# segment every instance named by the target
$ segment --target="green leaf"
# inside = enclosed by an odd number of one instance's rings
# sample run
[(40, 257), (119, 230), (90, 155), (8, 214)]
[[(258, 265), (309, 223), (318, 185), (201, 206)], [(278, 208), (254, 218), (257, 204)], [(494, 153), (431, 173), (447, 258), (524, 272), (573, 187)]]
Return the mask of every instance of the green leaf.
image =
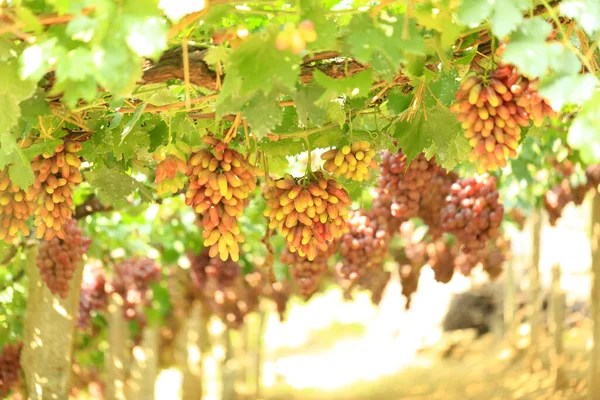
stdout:
[(34, 144), (24, 149), (23, 150), (24, 155), (27, 159), (31, 160), (36, 156), (43, 153), (53, 153), (57, 146), (63, 143), (63, 141), (59, 139), (55, 139), (57, 140), (53, 140)]
[(186, 15), (204, 10), (204, 8), (208, 6), (207, 2), (203, 0), (197, 1), (188, 1), (180, 0), (178, 1), (173, 0), (169, 1), (161, 1), (158, 6), (164, 11), (166, 16), (173, 21), (177, 21)]
[(49, 67), (50, 61), (54, 56), (57, 51), (56, 49), (58, 41), (56, 37), (51, 39), (32, 45), (25, 49), (19, 58), (20, 66), (20, 74), (21, 78), (36, 81), (40, 80), (45, 74)]
[(0, 133), (4, 133), (10, 130), (12, 127), (16, 125), (19, 119), (21, 111), (19, 105), (19, 101), (13, 97), (7, 94), (0, 94)]
[(139, 188), (140, 183), (130, 176), (124, 173), (114, 169), (103, 168), (86, 173), (86, 180), (96, 189), (103, 204), (113, 206), (118, 208), (127, 205), (127, 197)]
[(132, 93), (137, 83), (142, 78), (142, 71), (139, 67), (140, 59), (125, 46), (124, 42), (116, 41), (116, 39), (111, 39), (106, 41), (100, 46), (95, 46), (93, 49), (95, 64), (94, 76), (100, 85), (105, 89), (114, 93), (116, 97), (128, 96)]
[(489, 19), (491, 28), (493, 34), (502, 39), (507, 35), (515, 30), (524, 20), (523, 12), (529, 9), (531, 5), (531, 1), (527, 0), (488, 0), (484, 1), (476, 0), (463, 0), (459, 7), (457, 14), (458, 20), (466, 25), (475, 26), (485, 19)]
[(328, 129), (312, 135), (310, 137), (311, 146), (314, 148), (320, 148), (335, 147), (339, 145), (341, 141), (346, 140), (347, 136), (344, 130), (340, 129), (339, 125), (335, 125)]
[(71, 39), (85, 42), (89, 42), (93, 38), (96, 28), (98, 24), (98, 20), (83, 15), (79, 16), (68, 23), (66, 29), (66, 33)]
[(445, 48), (452, 47), (460, 35), (462, 30), (462, 25), (453, 19), (453, 14), (454, 10), (451, 4), (450, 0), (435, 0), (427, 4), (417, 4), (415, 8), (415, 16), (419, 24), (429, 29), (434, 30), (440, 33), (441, 40), (440, 45)]
[(164, 84), (151, 84), (139, 87), (139, 91), (135, 95), (135, 97), (152, 105), (159, 106), (175, 103), (180, 101), (180, 98), (174, 93), (173, 88), (165, 87)]
[(34, 31), (35, 34), (41, 34), (43, 30), (43, 26), (41, 24), (39, 20), (33, 12), (28, 8), (21, 6), (16, 8), (16, 13), (19, 20), (26, 25), (28, 30)]
[(46, 99), (46, 93), (42, 88), (38, 88), (32, 97), (21, 102), (20, 105), (21, 118), (33, 125), (37, 125), (39, 121), (38, 117), (42, 117), (47, 116), (51, 114), (50, 108)]
[(88, 76), (92, 74), (95, 67), (93, 56), (91, 50), (85, 47), (78, 47), (69, 51), (64, 54), (60, 55), (60, 62), (58, 62), (56, 69), (56, 77), (58, 81), (63, 81), (67, 80), (80, 81), (85, 80)]
[(432, 144), (432, 140), (430, 136), (423, 134), (423, 125), (425, 121), (422, 111), (420, 111), (409, 121), (405, 120), (397, 123), (395, 127), (394, 137), (398, 139), (398, 143), (403, 152), (406, 154), (409, 161), (410, 162), (421, 152)]
[(326, 14), (328, 10), (324, 8), (319, 0), (301, 0), (299, 4), (301, 11), (300, 20), (308, 20), (313, 22), (315, 31), (317, 35), (316, 41), (307, 44), (307, 50), (333, 49), (337, 48), (336, 40), (337, 26), (327, 19)]
[(0, 95), (7, 95), (19, 102), (30, 97), (34, 92), (37, 84), (31, 80), (23, 80), (20, 78), (17, 60), (11, 60), (11, 61), (0, 63)]
[(588, 35), (593, 36), (595, 32), (600, 30), (600, 0), (565, 0), (560, 2), (560, 13), (570, 18), (575, 19), (578, 23)]
[(372, 64), (374, 70), (390, 81), (397, 72), (401, 63), (407, 61), (407, 55), (425, 55), (425, 42), (415, 22), (411, 19), (407, 28), (404, 27), (405, 18), (398, 18), (396, 22), (390, 23), (380, 20), (376, 26), (375, 21), (366, 14), (357, 14), (352, 20), (348, 28), (349, 33), (345, 39), (345, 44), (349, 49), (350, 53), (360, 62)]
[(123, 145), (123, 143), (127, 137), (133, 129), (144, 111), (148, 103), (146, 100), (145, 102), (138, 106), (132, 116), (123, 129), (121, 133), (121, 138), (119, 146)]
[(568, 135), (568, 143), (575, 149), (579, 150), (581, 157), (586, 164), (595, 164), (600, 163), (600, 92), (596, 92), (592, 98), (583, 105), (581, 110), (571, 125)]
[(298, 115), (298, 119), (301, 124), (305, 126), (312, 124), (319, 126), (323, 125), (325, 123), (328, 109), (320, 107), (316, 104), (317, 100), (322, 96), (325, 91), (324, 87), (314, 84), (310, 84), (308, 85), (301, 85), (293, 96)]
[(511, 36), (511, 40), (507, 45), (502, 57), (504, 61), (516, 65), (524, 75), (533, 78), (544, 76), (550, 69), (558, 73), (565, 74), (575, 74), (580, 70), (581, 65), (578, 59), (560, 43), (556, 42), (546, 42), (547, 38), (553, 29), (551, 24), (539, 17), (535, 17), (525, 21), (516, 33)]
[(128, 17), (124, 18), (129, 32), (126, 40), (131, 50), (141, 57), (157, 58), (167, 46), (167, 40), (166, 36), (168, 31), (167, 27), (164, 22), (160, 18), (156, 17), (145, 18), (133, 17)]
[(363, 98), (368, 96), (372, 82), (372, 70), (366, 70), (344, 79), (337, 79), (331, 78), (319, 70), (315, 70), (313, 77), (314, 81), (326, 89), (315, 104), (324, 106), (329, 102), (336, 99), (340, 96), (344, 95), (350, 98)]
[(214, 65), (220, 62), (223, 64), (227, 64), (231, 55), (232, 50), (230, 48), (222, 46), (216, 46), (208, 49), (204, 57), (205, 62), (210, 65)]
[(595, 91), (598, 80), (593, 74), (589, 73), (582, 75), (567, 75), (555, 77), (550, 77), (541, 81), (539, 88), (539, 93), (550, 102), (551, 106), (556, 110), (560, 110), (565, 104), (572, 104), (583, 103), (590, 99)]
[(398, 115), (407, 109), (411, 101), (412, 101), (413, 95), (403, 93), (402, 88), (396, 87), (389, 91), (387, 98), (387, 107), (392, 115)]
[(342, 128), (346, 122), (346, 113), (344, 110), (343, 106), (340, 102), (336, 101), (331, 101), (333, 102), (328, 103), (327, 116), (331, 122), (336, 123)]
[(242, 111), (242, 116), (246, 118), (248, 123), (252, 129), (253, 133), (260, 139), (270, 132), (281, 123), (283, 116), (282, 109), (277, 101), (273, 100), (276, 98), (274, 95), (268, 96), (258, 92), (246, 105)]
[[(14, 136), (6, 132), (5, 132), (0, 135), (0, 170), (4, 170), (8, 164), (9, 177), (14, 184), (24, 189), (28, 188), (34, 182), (34, 175), (30, 165), (30, 161), (18, 145)], [(0, 109), (2, 109), (2, 105), (0, 103)]]
[(428, 84), (428, 87), (425, 91), (425, 103), (427, 107), (434, 107), (438, 105), (438, 101), (444, 106), (449, 107), (455, 100), (454, 96), (458, 89), (460, 84), (456, 70), (449, 70), (441, 73), (435, 81)]

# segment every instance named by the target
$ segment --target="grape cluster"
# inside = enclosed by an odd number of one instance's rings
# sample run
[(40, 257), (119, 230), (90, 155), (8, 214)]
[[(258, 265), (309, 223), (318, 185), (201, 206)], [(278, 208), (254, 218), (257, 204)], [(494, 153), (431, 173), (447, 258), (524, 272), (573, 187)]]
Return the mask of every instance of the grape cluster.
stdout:
[(446, 204), (441, 212), (442, 229), (447, 232), (453, 233), (463, 247), (464, 253), (474, 253), (484, 249), (488, 241), (498, 236), (504, 213), (504, 208), (499, 201), (499, 196), (496, 185), (496, 178), (487, 174), (474, 178), (468, 178), (460, 179), (452, 184), (450, 193), (447, 197)]
[(453, 276), (455, 268), (455, 261), (458, 251), (457, 247), (451, 244), (448, 237), (444, 236), (433, 242), (427, 244), (426, 249), (428, 260), (428, 264), (432, 269), (434, 273), (434, 278), (437, 282), (446, 283), (450, 282)]
[(332, 149), (322, 154), (321, 158), (325, 160), (324, 169), (330, 173), (335, 178), (342, 176), (347, 179), (351, 179), (357, 181), (362, 181), (370, 178), (370, 173), (369, 169), (375, 169), (379, 166), (374, 158), (375, 154), (375, 150), (371, 148), (371, 144), (367, 141), (354, 142), (351, 146), (346, 145), (339, 149)]
[(544, 207), (548, 213), (550, 224), (554, 227), (561, 216), (563, 210), (573, 199), (573, 195), (570, 183), (568, 179), (564, 179), (559, 184), (554, 186), (544, 194)]
[(348, 216), (348, 206), (352, 203), (349, 195), (335, 180), (326, 178), (320, 171), (308, 177), (296, 179), (289, 174), (275, 181), (270, 181), (265, 196), (267, 202), (264, 214), (269, 220), (269, 229), (277, 229), (286, 239), (289, 250), (293, 253), (297, 252), (301, 257), (305, 257), (310, 261), (315, 260), (318, 251), (327, 252), (330, 243), (340, 237), (347, 229), (346, 220)]
[(370, 292), (371, 294), (371, 302), (375, 305), (379, 305), (386, 287), (391, 278), (391, 273), (381, 268), (370, 268), (357, 280), (357, 285), (361, 288)]
[(263, 287), (263, 295), (266, 297), (271, 299), (275, 304), (279, 319), (282, 323), (285, 319), (285, 315), (287, 308), (288, 302), (291, 297), (292, 293), (292, 288), (288, 281), (275, 281), (271, 283), (266, 283)]
[(441, 211), (444, 206), (446, 197), (450, 192), (451, 185), (459, 178), (454, 172), (447, 173), (444, 169), (438, 169), (434, 175), (423, 194), (419, 206), (418, 215), (429, 228), (429, 233), (434, 239), (440, 237), (443, 232), (441, 228)]
[(157, 193), (160, 195), (168, 193), (175, 193), (184, 188), (184, 175), (187, 171), (186, 157), (185, 154), (189, 153), (190, 149), (188, 145), (182, 142), (175, 144), (170, 144), (166, 146), (159, 146), (156, 150), (153, 156), (154, 160), (158, 161), (155, 180), (157, 185)]
[(106, 276), (103, 269), (97, 265), (84, 269), (82, 280), (79, 306), (77, 324), (79, 328), (83, 329), (88, 326), (91, 319), (92, 312), (97, 312), (105, 309), (108, 305), (108, 300), (106, 282), (107, 284)]
[(241, 267), (238, 263), (231, 260), (222, 261), (221, 259), (209, 257), (206, 251), (191, 257), (193, 284), (200, 290), (210, 309), (217, 316), (230, 328), (238, 329), (243, 324), (245, 316), (257, 308), (260, 288), (251, 286), (244, 278)]
[(585, 172), (587, 180), (587, 184), (590, 189), (597, 189), (597, 188), (600, 183), (600, 164), (595, 164), (587, 167)]
[(554, 117), (556, 114), (545, 100), (537, 92), (537, 81), (531, 81), (519, 73), (516, 67), (506, 64), (501, 64), (494, 70), (486, 74), (478, 74), (472, 75), (465, 79), (455, 96), (457, 102), (452, 105), (451, 110), (457, 114), (457, 118), (465, 131), (465, 135), (473, 149), (470, 156), (470, 162), (478, 162), (479, 172), (495, 169), (506, 166), (506, 159), (516, 157), (516, 152), (521, 136), (521, 127), (528, 126), (531, 118), (536, 126), (542, 126), (545, 116)]
[(190, 178), (190, 182), (186, 197), (186, 204), (193, 207), (196, 213), (202, 216), (204, 246), (209, 248), (209, 257), (219, 256), (225, 262), (230, 256), (233, 261), (239, 261), (239, 248), (238, 243), (244, 242), (244, 237), (240, 230), (238, 219), (243, 213), (246, 199), (256, 187), (255, 177), (259, 172), (255, 167), (251, 165), (243, 155), (232, 149), (228, 149), (226, 144), (211, 136), (204, 136), (203, 141), (210, 146), (194, 153), (189, 157), (187, 174)]
[(26, 192), (12, 182), (11, 181), (7, 169), (0, 171), (0, 240), (4, 240), (8, 243), (11, 243), (19, 232), (25, 236), (29, 236), (30, 232), (26, 222), (34, 212), (35, 208), (35, 204), (26, 198)]
[(385, 192), (389, 197), (391, 202), (391, 212), (393, 216), (401, 220), (406, 220), (415, 216), (418, 214), (420, 201), (423, 194), (429, 190), (429, 184), (439, 169), (435, 162), (434, 158), (427, 160), (423, 154), (420, 154), (409, 164), (406, 156), (401, 150), (395, 154), (387, 151), (382, 152), (381, 156), (382, 160), (380, 165), (381, 173), (379, 180), (379, 188)]
[(402, 289), (402, 294), (406, 299), (405, 307), (408, 311), (411, 305), (412, 295), (417, 291), (420, 274), (423, 267), (427, 262), (427, 242), (414, 240), (414, 236), (416, 227), (412, 221), (405, 221), (400, 228), (400, 236), (404, 245), (403, 249), (395, 252), (394, 257), (398, 267)]
[(148, 292), (151, 283), (161, 280), (161, 271), (159, 266), (151, 258), (132, 258), (121, 262), (115, 266), (113, 279), (110, 285), (110, 291), (119, 295), (123, 300), (123, 315), (125, 319), (132, 320), (136, 319), (142, 324), (145, 322), (143, 316), (140, 312), (140, 308), (146, 304)]
[(282, 253), (280, 257), (280, 261), (285, 264), (290, 266), (290, 272), (302, 296), (307, 297), (311, 295), (316, 291), (323, 276), (328, 271), (328, 261), (331, 255), (335, 253), (337, 249), (337, 242), (322, 250), (320, 249), (316, 251), (315, 257), (311, 260), (305, 256), (301, 256), (298, 252), (291, 252), (287, 247)]
[(485, 256), (482, 262), (482, 269), (487, 272), (490, 278), (494, 279), (500, 275), (503, 270), (504, 264), (511, 256), (511, 242), (506, 236), (501, 235), (488, 243), (485, 253)]
[(72, 219), (66, 219), (61, 228), (64, 234), (62, 239), (57, 236), (53, 236), (49, 241), (41, 241), (36, 261), (42, 279), (50, 291), (54, 294), (63, 298), (67, 297), (69, 290), (69, 282), (82, 260), (83, 256), (87, 251), (91, 242), (89, 238), (84, 237), (81, 230), (77, 225), (76, 221)]
[(35, 176), (34, 184), (27, 193), (26, 200), (37, 203), (34, 224), (37, 228), (36, 233), (37, 238), (41, 239), (50, 240), (56, 236), (65, 240), (66, 233), (63, 227), (72, 215), (74, 203), (72, 197), (73, 191), (76, 185), (82, 182), (82, 175), (80, 171), (81, 161), (77, 154), (82, 148), (82, 143), (68, 140), (56, 148), (53, 153), (45, 153), (34, 158), (31, 163)]
[(4, 345), (0, 354), (0, 398), (3, 398), (9, 394), (10, 390), (14, 388), (20, 382), (20, 356), (23, 345), (21, 342), (15, 345)]
[(285, 50), (289, 48), (295, 54), (301, 54), (306, 48), (306, 43), (316, 42), (317, 36), (314, 23), (309, 20), (304, 20), (299, 23), (297, 27), (290, 23), (286, 24), (276, 37), (275, 45), (278, 50)]
[(387, 225), (384, 218), (378, 218), (373, 210), (367, 212), (358, 210), (350, 212), (348, 223), (349, 231), (341, 236), (340, 249), (341, 262), (337, 266), (336, 270), (341, 277), (355, 281), (366, 272), (368, 268), (381, 267), (387, 254), (391, 237), (387, 230)]

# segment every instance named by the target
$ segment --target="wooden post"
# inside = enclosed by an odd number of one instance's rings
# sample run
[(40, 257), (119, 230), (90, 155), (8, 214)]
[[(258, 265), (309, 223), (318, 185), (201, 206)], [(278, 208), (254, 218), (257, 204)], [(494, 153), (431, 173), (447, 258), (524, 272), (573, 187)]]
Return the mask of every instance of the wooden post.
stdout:
[(197, 300), (192, 304), (192, 309), (183, 329), (183, 338), (182, 343), (177, 345), (182, 347), (181, 352), (183, 355), (181, 362), (183, 371), (182, 390), (182, 400), (196, 400), (202, 398), (203, 390), (202, 380), (203, 378), (203, 357), (208, 345), (207, 317), (204, 314), (203, 306), (201, 302)]
[(121, 298), (118, 294), (114, 293), (110, 295), (110, 301), (107, 312), (108, 327), (107, 330), (107, 339), (109, 346), (105, 354), (106, 384), (106, 400), (125, 400), (125, 385), (129, 363), (129, 351), (126, 343), (128, 336), (128, 327), (123, 315), (122, 305), (123, 303)]
[(516, 347), (515, 329), (516, 329), (515, 313), (516, 305), (516, 293), (513, 261), (512, 260), (506, 263), (505, 272), (504, 305), (504, 329), (506, 337), (509, 343), (513, 348)]
[(29, 279), (29, 289), (27, 305), (27, 312), (24, 324), (24, 345), (21, 357), (21, 363), (25, 377), (25, 383), (29, 400), (68, 399), (71, 387), (72, 359), (73, 341), (75, 333), (75, 323), (77, 318), (80, 298), (80, 289), (83, 269), (82, 265), (78, 266), (69, 284), (69, 293), (66, 300), (53, 295), (43, 282), (36, 264), (38, 249), (37, 245), (28, 248), (26, 256), (26, 269)]
[(592, 330), (592, 338), (593, 342), (590, 357), (590, 372), (588, 386), (589, 394), (589, 398), (593, 400), (600, 398), (600, 194), (596, 192), (593, 198), (592, 215), (591, 249), (592, 253), (591, 279), (592, 281), (591, 292)]
[(255, 360), (255, 398), (258, 399), (261, 397), (262, 373), (262, 364), (263, 342), (264, 331), (266, 323), (266, 318), (265, 311), (261, 308), (258, 313), (259, 321), (259, 327), (256, 339)]
[(540, 260), (542, 223), (541, 216), (541, 210), (536, 208), (533, 213), (531, 218), (532, 224), (532, 254), (530, 270), (530, 316), (529, 320), (530, 324), (530, 351), (532, 362), (537, 358), (539, 350), (542, 327), (541, 306), (542, 301), (540, 294), (541, 290), (539, 266)]
[(236, 362), (233, 356), (233, 348), (231, 340), (231, 331), (229, 328), (225, 328), (223, 332), (224, 338), (223, 342), (225, 349), (225, 355), (222, 361), (222, 365), (221, 369), (222, 373), (222, 400), (233, 400), (236, 398), (235, 385), (237, 370)]
[(560, 282), (561, 278), (561, 274), (560, 265), (557, 264), (552, 267), (552, 296), (551, 301), (552, 319), (552, 323), (551, 327), (553, 336), (553, 342), (552, 367), (555, 383), (555, 390), (561, 389), (566, 382), (563, 368), (564, 360), (564, 345), (563, 341), (565, 312), (565, 295), (561, 288)]
[(132, 353), (131, 367), (129, 372), (126, 386), (127, 400), (154, 400), (156, 378), (158, 373), (158, 328), (154, 326), (149, 325), (143, 328), (142, 335), (142, 340), (140, 345), (134, 347)]

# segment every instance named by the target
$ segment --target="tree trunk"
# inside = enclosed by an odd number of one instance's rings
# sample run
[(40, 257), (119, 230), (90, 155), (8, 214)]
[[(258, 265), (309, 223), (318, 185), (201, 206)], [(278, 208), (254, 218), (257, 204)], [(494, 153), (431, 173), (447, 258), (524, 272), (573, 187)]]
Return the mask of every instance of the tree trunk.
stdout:
[(203, 390), (202, 380), (203, 378), (203, 356), (208, 347), (208, 342), (207, 317), (204, 313), (203, 306), (200, 301), (195, 301), (187, 321), (182, 330), (182, 339), (178, 344), (178, 353), (183, 355), (180, 360), (183, 371), (182, 390), (182, 400), (197, 400), (202, 398)]
[(29, 277), (29, 290), (27, 306), (27, 312), (24, 325), (24, 345), (21, 358), (21, 363), (25, 377), (26, 387), (28, 398), (33, 400), (52, 399), (67, 399), (70, 393), (73, 341), (75, 333), (75, 324), (78, 312), (82, 272), (83, 268), (79, 264), (69, 284), (70, 289), (66, 300), (53, 295), (43, 282), (36, 264), (38, 250), (37, 245), (27, 250), (26, 270)]
[(594, 400), (600, 398), (600, 194), (596, 193), (593, 198), (592, 217), (592, 229), (591, 240), (592, 262), (591, 273), (592, 277), (591, 298), (592, 322), (593, 323), (592, 334), (593, 343), (590, 356), (591, 361), (590, 368), (590, 373), (588, 385), (589, 389), (589, 398)]
[(127, 324), (123, 316), (122, 303), (120, 296), (116, 294), (112, 294), (110, 298), (110, 302), (107, 313), (108, 326), (107, 331), (107, 338), (109, 347), (105, 355), (106, 383), (106, 400), (125, 400), (125, 384), (129, 363), (129, 349), (127, 348), (128, 328)]
[(542, 319), (541, 315), (540, 276), (539, 268), (540, 258), (540, 247), (542, 227), (541, 210), (536, 208), (533, 213), (532, 218), (532, 256), (530, 270), (530, 316), (529, 320), (530, 324), (530, 349), (532, 360), (537, 358), (540, 344)]
[(156, 378), (158, 373), (158, 328), (155, 326), (148, 325), (143, 328), (142, 335), (142, 340), (140, 345), (134, 347), (132, 354), (132, 360), (130, 372), (128, 376), (126, 388), (127, 392), (127, 400), (154, 400)]

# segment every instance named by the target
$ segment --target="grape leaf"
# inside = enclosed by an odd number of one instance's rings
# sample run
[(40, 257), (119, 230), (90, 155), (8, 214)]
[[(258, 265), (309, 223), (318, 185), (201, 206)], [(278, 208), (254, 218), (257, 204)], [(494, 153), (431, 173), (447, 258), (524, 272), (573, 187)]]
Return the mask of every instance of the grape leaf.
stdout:
[(339, 127), (339, 125), (334, 125), (329, 128), (316, 134), (310, 135), (310, 141), (312, 148), (322, 148), (335, 147), (339, 145), (341, 141), (343, 141), (348, 137), (344, 130)]
[(528, 0), (489, 0), (485, 1), (475, 0), (463, 0), (458, 8), (457, 15), (459, 21), (466, 25), (475, 26), (485, 19), (489, 19), (492, 33), (498, 37), (503, 38), (510, 33), (517, 29), (520, 24), (524, 21), (523, 11), (528, 10), (532, 2)]
[(332, 122), (337, 123), (341, 128), (346, 122), (346, 114), (341, 103), (337, 101), (333, 101), (328, 103), (327, 116)]
[(298, 3), (301, 10), (301, 15), (300, 20), (308, 20), (313, 22), (316, 35), (316, 41), (307, 44), (307, 50), (313, 50), (326, 49), (331, 50), (337, 48), (336, 41), (337, 26), (326, 18), (326, 9), (323, 8), (319, 0), (302, 0)]
[(582, 75), (574, 75), (552, 76), (546, 79), (542, 80), (539, 86), (539, 93), (550, 102), (551, 106), (556, 110), (560, 110), (566, 104), (583, 103), (590, 99), (594, 92), (598, 81), (596, 77), (590, 73)]
[(231, 54), (231, 49), (227, 47), (221, 46), (216, 46), (208, 49), (204, 57), (205, 62), (210, 65), (214, 65), (220, 62), (223, 64), (227, 64)]
[(372, 82), (372, 70), (366, 70), (344, 79), (335, 79), (328, 76), (316, 69), (313, 76), (314, 81), (326, 89), (316, 102), (316, 105), (324, 106), (329, 102), (343, 95), (347, 96), (350, 98), (362, 98), (368, 96)]
[(413, 20), (409, 21), (408, 27), (404, 29), (405, 19), (400, 17), (396, 22), (379, 21), (375, 26), (375, 21), (365, 14), (359, 14), (354, 17), (348, 27), (349, 32), (344, 43), (354, 57), (360, 62), (372, 64), (373, 68), (387, 80), (391, 80), (398, 70), (401, 63), (407, 60), (407, 55), (425, 55), (425, 43), (418, 28)]
[(571, 125), (568, 135), (568, 143), (575, 149), (579, 150), (583, 161), (589, 164), (595, 164), (600, 163), (600, 93), (596, 92), (593, 97), (582, 106), (581, 110)]
[(127, 205), (127, 197), (140, 187), (140, 183), (130, 176), (118, 170), (105, 168), (95, 170), (86, 173), (86, 180), (98, 191), (98, 195), (103, 204), (118, 207), (122, 207)]
[(436, 80), (428, 84), (428, 87), (425, 91), (425, 103), (427, 107), (434, 107), (438, 105), (438, 101), (444, 106), (449, 107), (454, 101), (454, 96), (458, 89), (460, 84), (456, 70), (443, 71)]
[(441, 41), (441, 46), (446, 48), (452, 46), (458, 38), (462, 30), (462, 25), (456, 22), (453, 17), (454, 7), (450, 0), (434, 0), (427, 4), (417, 4), (415, 8), (415, 16), (419, 24), (429, 29), (434, 30), (440, 33)]
[(565, 48), (561, 43), (555, 42), (547, 42), (547, 37), (552, 31), (552, 25), (541, 18), (536, 17), (527, 20), (520, 26), (519, 30), (512, 35), (510, 41), (507, 45), (502, 57), (504, 61), (516, 65), (522, 73), (532, 78), (540, 77), (545, 75), (549, 69), (562, 74), (575, 74), (580, 70), (581, 65), (577, 57)]
[(254, 135), (256, 135), (258, 139), (262, 138), (274, 128), (280, 124), (283, 118), (282, 108), (279, 105), (274, 94), (269, 96), (258, 92), (244, 107), (242, 110), (242, 116), (246, 118), (248, 123), (252, 129)]
[(20, 116), (20, 102), (28, 98), (34, 93), (36, 86), (35, 82), (28, 80), (21, 80), (19, 76), (18, 65), (18, 60), (14, 59), (7, 62), (0, 63), (0, 134), (7, 132), (16, 125)]
[(156, 59), (167, 46), (166, 33), (167, 35), (167, 27), (159, 17), (148, 17), (126, 16), (124, 22), (128, 29), (128, 33), (126, 41), (129, 46), (138, 56)]
[(394, 136), (398, 141), (399, 146), (406, 155), (409, 162), (410, 162), (421, 152), (432, 144), (432, 138), (422, 133), (424, 132), (423, 126), (425, 122), (422, 111), (419, 111), (410, 121), (406, 120), (401, 121), (395, 124)]
[(159, 2), (159, 7), (164, 11), (166, 16), (170, 19), (174, 21), (178, 21), (185, 15), (197, 12), (204, 10), (207, 6), (207, 2), (204, 0), (197, 1), (181, 0), (174, 0), (164, 1), (164, 0)]
[(407, 109), (411, 101), (412, 101), (413, 95), (403, 93), (402, 89), (395, 87), (389, 93), (387, 97), (387, 102), (386, 104), (388, 109), (392, 115), (398, 115)]
[(578, 23), (588, 35), (593, 36), (595, 32), (600, 30), (600, 0), (565, 0), (560, 2), (560, 13), (570, 18), (575, 19)]
[(293, 96), (298, 115), (299, 122), (305, 126), (312, 124), (320, 126), (326, 121), (327, 115), (327, 109), (320, 107), (316, 104), (317, 100), (322, 96), (325, 91), (323, 87), (313, 83), (306, 85), (301, 85)]
[(46, 100), (46, 92), (41, 88), (35, 91), (33, 96), (21, 102), (20, 105), (21, 118), (33, 125), (39, 124), (39, 116), (43, 117), (51, 114), (50, 108)]
[[(30, 165), (30, 161), (18, 145), (14, 136), (4, 131), (0, 136), (0, 170), (4, 170), (8, 164), (9, 177), (14, 184), (24, 189), (28, 188), (34, 182), (34, 175)], [(2, 106), (0, 103), (0, 110)]]

